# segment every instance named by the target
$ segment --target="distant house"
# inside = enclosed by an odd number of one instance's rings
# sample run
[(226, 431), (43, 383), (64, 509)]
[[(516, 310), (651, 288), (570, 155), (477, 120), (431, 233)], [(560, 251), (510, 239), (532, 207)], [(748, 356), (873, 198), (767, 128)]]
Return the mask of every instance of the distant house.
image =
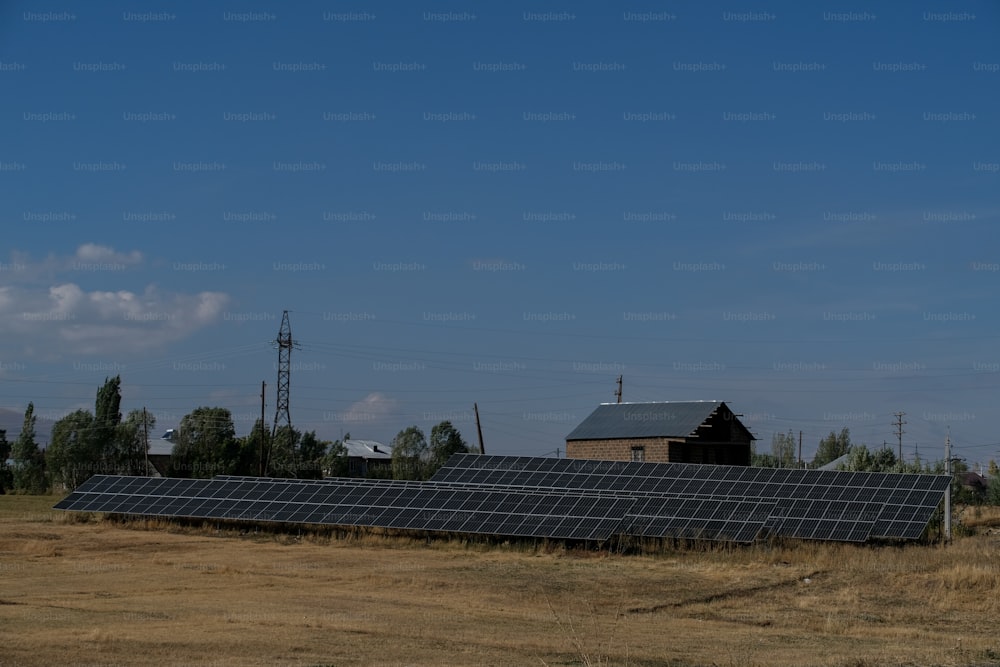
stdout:
[[(147, 451), (147, 459), (149, 463), (149, 476), (162, 477), (168, 476), (172, 452), (174, 444), (172, 439), (173, 435), (173, 430), (169, 430), (162, 438), (153, 438), (149, 440), (149, 447)], [(167, 439), (167, 435), (172, 436)]]
[(343, 444), (348, 452), (348, 475), (352, 477), (391, 476), (391, 447), (375, 441), (347, 439)]
[[(348, 451), (348, 477), (377, 477), (382, 476), (391, 477), (391, 447), (375, 441), (367, 440), (349, 440), (342, 442)], [(151, 438), (149, 442), (148, 456), (150, 475), (155, 477), (168, 476), (169, 472), (172, 452), (175, 442), (176, 431), (170, 428), (159, 438)]]
[(989, 479), (981, 474), (970, 471), (969, 472), (959, 473), (958, 478), (963, 490), (974, 499), (982, 499), (986, 497), (989, 489)]
[(732, 465), (750, 465), (753, 436), (724, 402), (698, 401), (688, 402), (612, 403), (600, 405), (566, 437), (566, 454), (568, 458)]

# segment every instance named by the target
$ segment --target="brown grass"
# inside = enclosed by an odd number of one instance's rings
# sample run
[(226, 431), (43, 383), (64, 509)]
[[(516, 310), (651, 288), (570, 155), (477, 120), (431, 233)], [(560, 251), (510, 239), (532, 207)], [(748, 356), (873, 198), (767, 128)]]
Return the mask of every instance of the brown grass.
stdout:
[(960, 538), (949, 546), (868, 547), (807, 543), (709, 550), (695, 549), (627, 556), (546, 546), (420, 540), (352, 533), (330, 536), (217, 533), (214, 527), (182, 528), (165, 522), (143, 521), (125, 525), (47, 510), (56, 499), (0, 496), (0, 665), (491, 665), (776, 666), (885, 667), (897, 665), (1000, 665), (1000, 578), (999, 537), (985, 534)]

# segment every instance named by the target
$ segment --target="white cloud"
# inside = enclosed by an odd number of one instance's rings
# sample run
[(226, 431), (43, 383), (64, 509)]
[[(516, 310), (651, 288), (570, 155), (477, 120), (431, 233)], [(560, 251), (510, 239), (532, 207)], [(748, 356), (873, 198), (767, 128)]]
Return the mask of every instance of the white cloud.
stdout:
[(142, 253), (134, 250), (129, 253), (120, 253), (109, 247), (91, 243), (87, 243), (78, 247), (75, 255), (77, 262), (98, 263), (136, 265), (141, 263), (143, 258)]
[(230, 297), (222, 292), (179, 293), (163, 290), (153, 284), (138, 292), (127, 289), (112, 290), (87, 290), (76, 272), (72, 280), (58, 280), (59, 273), (86, 271), (124, 278), (123, 268), (141, 265), (144, 256), (138, 251), (123, 253), (102, 245), (89, 243), (79, 246), (71, 258), (51, 256), (35, 263), (20, 255), (18, 261), (19, 270), (7, 272), (5, 283), (12, 283), (0, 288), (0, 332), (7, 346), (20, 346), (19, 354), (52, 360), (73, 356), (98, 354), (119, 356), (154, 350), (188, 337), (200, 328), (219, 322)]
[(0, 312), (7, 310), (13, 303), (13, 297), (11, 288), (7, 287), (0, 287)]
[(394, 413), (399, 402), (379, 392), (373, 392), (361, 400), (353, 404), (345, 411), (337, 416), (339, 421), (351, 423), (365, 423), (378, 422)]
[(120, 252), (111, 247), (93, 243), (83, 243), (70, 255), (50, 254), (41, 259), (34, 259), (29, 254), (15, 250), (10, 251), (8, 260), (0, 259), (0, 284), (52, 284), (58, 282), (63, 275), (70, 274), (76, 278), (82, 274), (99, 273), (119, 273), (142, 266), (145, 257), (140, 251)]

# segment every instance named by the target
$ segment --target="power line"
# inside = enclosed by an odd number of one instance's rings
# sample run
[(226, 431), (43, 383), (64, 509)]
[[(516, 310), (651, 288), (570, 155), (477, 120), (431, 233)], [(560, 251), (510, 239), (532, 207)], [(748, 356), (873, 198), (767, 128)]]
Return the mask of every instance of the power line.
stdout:
[[(625, 341), (676, 342), (757, 344), (761, 345), (799, 343), (873, 343), (926, 342), (926, 336), (905, 337), (894, 336), (883, 338), (797, 338), (793, 339), (781, 338), (708, 338), (704, 336), (691, 337), (669, 336), (627, 336), (608, 334), (587, 333), (576, 331), (544, 331), (460, 325), (445, 323), (419, 321), (397, 320), (380, 317), (370, 323), (377, 325), (388, 324), (413, 327), (445, 329), (452, 331), (479, 331), (515, 335), (566, 338), (585, 338), (605, 340)], [(950, 340), (994, 340), (1000, 338), (999, 334), (975, 336), (952, 336)], [(324, 317), (324, 313), (296, 310), (296, 314), (303, 314)]]

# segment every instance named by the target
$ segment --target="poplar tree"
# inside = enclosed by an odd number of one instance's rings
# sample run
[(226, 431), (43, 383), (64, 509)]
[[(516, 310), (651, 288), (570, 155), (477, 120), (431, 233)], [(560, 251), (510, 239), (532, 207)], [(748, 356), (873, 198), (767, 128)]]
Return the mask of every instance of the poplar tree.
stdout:
[(29, 402), (25, 412), (22, 430), (12, 448), (12, 456), (14, 460), (13, 475), (13, 485), (16, 490), (24, 493), (41, 494), (47, 492), (48, 486), (45, 471), (45, 464), (43, 456), (35, 439), (35, 428), (36, 420), (33, 403)]

